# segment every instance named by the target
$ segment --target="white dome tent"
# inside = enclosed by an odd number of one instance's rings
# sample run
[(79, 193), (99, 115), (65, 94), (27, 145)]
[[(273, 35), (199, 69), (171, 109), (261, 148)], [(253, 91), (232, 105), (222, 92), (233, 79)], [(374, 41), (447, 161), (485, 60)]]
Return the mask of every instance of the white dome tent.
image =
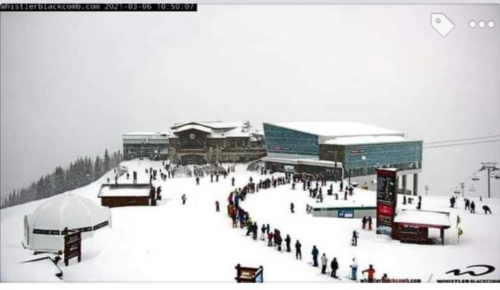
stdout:
[(111, 226), (111, 214), (108, 208), (97, 205), (90, 200), (86, 198), (69, 193), (67, 194), (62, 194), (50, 200), (37, 208), (33, 214), (25, 216), (24, 221), (24, 243), (26, 247), (37, 252), (56, 252), (64, 250), (64, 237), (63, 232), (66, 227), (70, 230), (79, 230), (82, 234), (82, 239), (88, 238), (93, 236), (93, 232), (105, 226)]

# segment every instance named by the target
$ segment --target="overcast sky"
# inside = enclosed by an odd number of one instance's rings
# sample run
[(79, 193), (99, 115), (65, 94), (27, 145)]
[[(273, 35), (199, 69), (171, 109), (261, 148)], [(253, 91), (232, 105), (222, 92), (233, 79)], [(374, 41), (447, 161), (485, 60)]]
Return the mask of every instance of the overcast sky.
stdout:
[[(500, 6), (353, 6), (203, 5), (194, 13), (1, 13), (1, 196), (5, 196), (14, 188), (26, 185), (60, 165), (66, 166), (78, 156), (102, 154), (104, 149), (121, 150), (121, 134), (130, 131), (164, 131), (175, 122), (198, 120), (250, 120), (254, 125), (266, 121), (349, 120), (363, 122), (405, 132), (409, 137), (429, 142), (500, 134)], [(500, 161), (499, 142), (476, 145), (424, 150), (424, 168), (420, 183), (429, 185), (433, 194), (452, 194), (447, 191), (478, 167), (481, 161)], [(430, 15), (433, 11), (445, 13), (456, 26), (445, 39), (430, 26)], [(495, 28), (469, 28), (469, 20), (494, 20)], [(499, 181), (493, 179), (492, 183), (498, 197)]]

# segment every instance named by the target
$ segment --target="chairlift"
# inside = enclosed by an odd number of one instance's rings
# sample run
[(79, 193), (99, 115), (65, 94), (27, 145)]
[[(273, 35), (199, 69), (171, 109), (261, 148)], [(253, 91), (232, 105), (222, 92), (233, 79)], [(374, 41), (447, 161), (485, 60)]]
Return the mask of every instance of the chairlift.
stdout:
[(474, 185), (471, 185), (469, 189), (469, 191), (473, 192), (476, 191), (476, 187), (475, 189)]
[(456, 194), (460, 194), (461, 192), (457, 189), (453, 192)]
[(474, 181), (479, 181), (480, 180), (477, 176), (473, 176), (472, 179)]

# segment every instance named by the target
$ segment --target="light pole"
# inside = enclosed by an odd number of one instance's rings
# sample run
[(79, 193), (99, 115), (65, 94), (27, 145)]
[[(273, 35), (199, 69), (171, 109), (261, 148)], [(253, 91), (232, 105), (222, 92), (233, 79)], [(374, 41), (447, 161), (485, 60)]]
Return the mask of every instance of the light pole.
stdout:
[(426, 197), (428, 194), (428, 189), (429, 189), (428, 185), (425, 185)]
[(496, 162), (482, 162), (482, 167), (479, 171), (487, 170), (488, 191), (488, 198), (491, 198), (491, 193), (490, 188), (491, 190), (490, 183), (491, 175), (491, 171), (495, 171), (500, 169), (497, 167), (496, 166)]

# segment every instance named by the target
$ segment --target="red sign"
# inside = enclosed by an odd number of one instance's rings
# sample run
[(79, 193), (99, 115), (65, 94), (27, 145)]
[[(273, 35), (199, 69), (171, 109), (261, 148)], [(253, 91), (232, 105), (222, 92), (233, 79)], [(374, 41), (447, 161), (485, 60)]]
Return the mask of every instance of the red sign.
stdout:
[(393, 214), (394, 216), (394, 207), (392, 205), (378, 204), (377, 207), (377, 211), (379, 214), (392, 216)]

